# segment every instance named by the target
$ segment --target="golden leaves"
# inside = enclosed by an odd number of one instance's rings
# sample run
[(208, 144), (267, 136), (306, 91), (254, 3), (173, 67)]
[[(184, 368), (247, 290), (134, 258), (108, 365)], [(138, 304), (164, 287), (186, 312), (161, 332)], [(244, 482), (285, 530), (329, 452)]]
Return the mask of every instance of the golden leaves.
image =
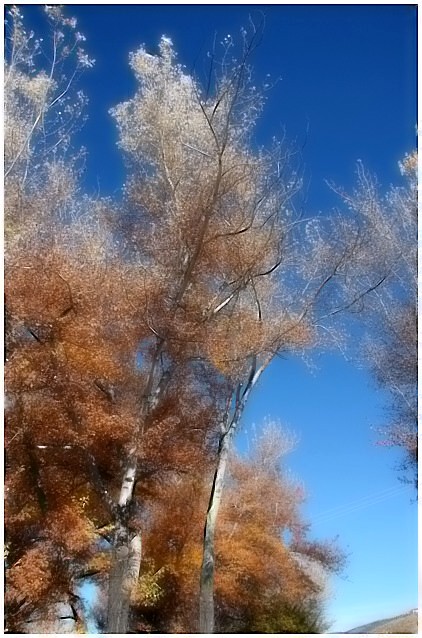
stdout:
[(413, 175), (417, 173), (418, 167), (418, 154), (417, 150), (415, 150), (405, 155), (404, 159), (401, 161), (400, 166), (402, 173), (411, 177)]
[(163, 587), (163, 580), (165, 577), (166, 568), (164, 567), (157, 569), (156, 568), (153, 561), (148, 559), (143, 562), (142, 571), (135, 588), (131, 594), (131, 602), (136, 606), (144, 608), (153, 608), (158, 604), (165, 594)]

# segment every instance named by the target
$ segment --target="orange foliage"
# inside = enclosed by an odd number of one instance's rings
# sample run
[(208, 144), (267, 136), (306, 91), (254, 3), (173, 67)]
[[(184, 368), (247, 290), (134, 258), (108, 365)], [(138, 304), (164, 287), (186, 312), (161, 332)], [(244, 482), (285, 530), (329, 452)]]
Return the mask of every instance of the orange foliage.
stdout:
[[(131, 530), (143, 529), (145, 555), (156, 570), (166, 567), (159, 583), (145, 565), (143, 589), (134, 591), (135, 603), (166, 606), (166, 628), (178, 630), (195, 626), (203, 525), (222, 419), (249, 371), (251, 358), (263, 364), (282, 348), (307, 346), (312, 336), (304, 314), (295, 316), (277, 297), (275, 271), (282, 259), (295, 261), (283, 243), (291, 218), (284, 205), (290, 194), (289, 186), (270, 187), (285, 153), (253, 154), (245, 144), (260, 102), (251, 89), (239, 85), (239, 94), (224, 90), (214, 109), (215, 132), (205, 114), (210, 104), (202, 105), (178, 66), (174, 66), (171, 46), (162, 39), (158, 67), (139, 51), (132, 59), (137, 75), (148, 75), (144, 93), (137, 94), (133, 104), (119, 106), (115, 112), (123, 149), (136, 154), (133, 174), (128, 179), (124, 200), (115, 209), (108, 201), (92, 201), (79, 195), (75, 165), (64, 161), (30, 165), (31, 175), (11, 173), (7, 183), (7, 244), (5, 270), (6, 322), (6, 511), (8, 552), (7, 573), (15, 629), (29, 616), (23, 598), (32, 610), (75, 586), (75, 573), (95, 563), (94, 556), (104, 551), (97, 528), (124, 525)], [(296, 592), (296, 567), (280, 538), (280, 531), (294, 524), (296, 499), (291, 489), (255, 469), (257, 480), (239, 460), (234, 468), (223, 511), (217, 547), (218, 561), (225, 566), (217, 581), (217, 595), (228, 608), (241, 603), (241, 587), (264, 588), (277, 581), (275, 564), (287, 574), (290, 592)], [(136, 467), (135, 488), (124, 518), (118, 506), (124, 473), (133, 455)], [(186, 147), (180, 111), (199, 147), (199, 155)], [(176, 113), (167, 90), (163, 101), (153, 93), (170, 82), (176, 97)], [(128, 112), (135, 106), (142, 122), (128, 126)], [(246, 108), (240, 129), (231, 115)], [(270, 494), (266, 504), (260, 503), (258, 484)], [(276, 515), (270, 507), (276, 500), (284, 505)], [(259, 549), (260, 558), (250, 548), (251, 539)], [(32, 589), (27, 585), (32, 577), (39, 583)], [(148, 597), (148, 586), (161, 595)], [(109, 563), (100, 560), (103, 574)], [(159, 67), (163, 74), (151, 80)]]
[[(220, 514), (216, 543), (216, 594), (217, 631), (232, 631), (240, 617), (246, 628), (248, 620), (259, 616), (266, 607), (268, 600), (291, 605), (321, 595), (323, 586), (306, 569), (297, 556), (301, 556), (298, 539), (306, 539), (306, 527), (300, 517), (299, 507), (303, 500), (303, 489), (286, 478), (282, 468), (282, 459), (289, 441), (283, 436), (277, 438), (273, 430), (260, 441), (254, 456), (246, 459), (232, 458), (231, 468)], [(143, 594), (134, 600), (136, 615), (134, 626), (149, 627), (149, 631), (180, 633), (197, 631), (197, 614), (199, 591), (199, 571), (202, 559), (203, 513), (208, 499), (209, 481), (212, 471), (212, 463), (203, 456), (201, 465), (198, 457), (196, 474), (190, 473), (177, 479), (170, 479), (154, 493), (143, 535), (144, 551), (151, 564), (145, 575)], [(321, 569), (333, 569), (333, 559), (339, 557), (338, 551), (328, 543), (323, 552), (302, 540), (302, 548)], [(156, 597), (155, 600), (145, 598), (147, 581)], [(289, 542), (282, 539), (288, 530), (293, 540)], [(156, 582), (150, 579), (156, 574)]]

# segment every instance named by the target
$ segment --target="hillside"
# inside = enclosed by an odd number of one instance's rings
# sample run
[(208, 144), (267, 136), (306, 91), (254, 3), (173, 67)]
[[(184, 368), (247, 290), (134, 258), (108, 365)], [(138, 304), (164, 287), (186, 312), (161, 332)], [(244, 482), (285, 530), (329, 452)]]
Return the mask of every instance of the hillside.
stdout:
[(410, 612), (393, 618), (381, 620), (352, 629), (346, 632), (348, 634), (418, 634), (418, 613)]

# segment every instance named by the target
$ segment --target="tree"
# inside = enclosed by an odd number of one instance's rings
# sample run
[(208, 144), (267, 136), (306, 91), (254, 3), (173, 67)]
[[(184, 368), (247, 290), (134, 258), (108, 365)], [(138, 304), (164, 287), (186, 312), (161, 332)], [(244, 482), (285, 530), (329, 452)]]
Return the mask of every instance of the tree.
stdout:
[[(281, 260), (283, 237), (292, 221), (289, 212), (280, 213), (296, 187), (296, 181), (287, 186), (280, 169), (286, 164), (280, 149), (252, 154), (247, 147), (250, 132), (260, 109), (261, 100), (249, 83), (245, 61), (220, 77), (213, 97), (201, 96), (199, 86), (174, 61), (175, 56), (170, 40), (162, 37), (159, 56), (152, 56), (141, 49), (132, 56), (131, 63), (141, 87), (134, 98), (113, 111), (119, 126), (122, 147), (129, 155), (132, 176), (126, 187), (130, 224), (126, 231), (140, 253), (139, 258), (144, 265), (146, 282), (154, 280), (155, 290), (148, 299), (148, 323), (155, 343), (147, 374), (147, 383), (140, 409), (139, 427), (134, 433), (134, 442), (138, 438), (159, 398), (165, 374), (157, 369), (160, 358), (165, 357), (173, 375), (185, 360), (194, 359), (224, 378), (227, 389), (221, 398), (228, 404), (238, 382), (249, 374), (250, 360), (259, 352), (272, 351), (279, 340), (292, 341), (306, 338), (305, 330), (296, 330), (294, 317), (287, 313), (276, 314), (271, 291), (265, 281)], [(133, 496), (128, 486), (137, 472), (138, 464), (134, 448), (127, 458), (120, 505), (125, 508)], [(263, 330), (261, 318), (265, 305), (271, 318)], [(274, 174), (276, 156), (280, 174)]]
[[(360, 302), (365, 294), (383, 284), (389, 264), (374, 251), (371, 263), (360, 219), (334, 218), (302, 219), (290, 201), (301, 185), (291, 151), (276, 141), (269, 150), (255, 148), (253, 130), (264, 101), (252, 85), (248, 60), (258, 36), (246, 37), (239, 61), (232, 61), (232, 40), (226, 40), (222, 60), (214, 60), (206, 92), (176, 61), (171, 41), (163, 36), (157, 56), (140, 49), (130, 57), (139, 86), (134, 98), (112, 110), (129, 167), (124, 202), (94, 201), (79, 194), (77, 165), (64, 142), (68, 138), (50, 117), (71, 95), (71, 82), (58, 89), (53, 72), (34, 71), (35, 85), (30, 79), (31, 55), (19, 59), (17, 51), (28, 51), (18, 12), (15, 41), (23, 36), (25, 45), (12, 48), (6, 103), (8, 140), (6, 190), (7, 251), (6, 256), (6, 377), (8, 416), (8, 566), (10, 625), (19, 628), (33, 612), (56, 600), (75, 600), (75, 584), (92, 571), (109, 574), (107, 632), (126, 633), (131, 609), (141, 600), (140, 581), (153, 591), (156, 584), (142, 543), (149, 549), (148, 532), (156, 502), (177, 502), (187, 474), (193, 486), (203, 461), (209, 490), (202, 578), (201, 629), (212, 631), (214, 619), (213, 589), (216, 525), (231, 443), (250, 393), (272, 358), (283, 351), (313, 345), (323, 333), (336, 335), (331, 319)], [(69, 59), (60, 49), (62, 28), (76, 29), (55, 6), (46, 10), (53, 23), (53, 71), (57, 60)], [(90, 65), (75, 33), (76, 68)], [(27, 97), (28, 87), (43, 85), (42, 98)], [(14, 136), (18, 119), (25, 134), (17, 141)]]
[[(69, 219), (78, 212), (77, 184), (79, 155), (72, 154), (69, 135), (81, 121), (85, 99), (83, 93), (74, 91), (74, 82), (82, 69), (93, 64), (83, 49), (84, 36), (76, 31), (76, 22), (63, 16), (60, 8), (48, 6), (44, 9), (49, 28), (47, 47), (25, 30), (20, 10), (15, 6), (7, 12), (5, 70), (5, 294), (6, 388), (5, 405), (8, 428), (6, 434), (6, 571), (7, 577), (6, 612), (9, 630), (19, 629), (37, 608), (60, 600), (63, 595), (71, 604), (75, 618), (81, 620), (79, 598), (68, 589), (69, 563), (68, 552), (76, 562), (85, 556), (91, 531), (88, 522), (78, 515), (80, 507), (74, 473), (67, 466), (60, 478), (55, 475), (56, 452), (66, 435), (67, 443), (73, 438), (65, 408), (60, 410), (54, 394), (64, 382), (60, 352), (55, 349), (55, 337), (69, 318), (71, 295), (65, 279), (53, 266), (56, 257), (48, 252), (55, 245), (54, 234), (58, 221)], [(40, 430), (44, 425), (49, 434), (44, 441)], [(44, 450), (48, 448), (51, 455), (46, 465)], [(57, 547), (57, 537), (63, 536)]]
[[(252, 454), (245, 458), (232, 456), (220, 514), (216, 542), (216, 630), (224, 633), (266, 631), (272, 622), (278, 631), (288, 631), (294, 622), (305, 624), (308, 617), (310, 626), (318, 608), (320, 612), (325, 590), (326, 570), (340, 568), (342, 558), (335, 546), (329, 543), (325, 546), (305, 542), (308, 526), (301, 520), (299, 508), (303, 500), (303, 488), (287, 478), (283, 466), (292, 441), (281, 429), (272, 424), (265, 429)], [(155, 491), (151, 501), (150, 518), (143, 530), (144, 551), (148, 557), (143, 564), (134, 603), (133, 631), (176, 633), (190, 632), (197, 624), (198, 572), (201, 563), (203, 515), (207, 497), (208, 486), (198, 466), (197, 475), (185, 475)], [(287, 531), (293, 540), (287, 542)]]
[(320, 609), (321, 615), (328, 573), (341, 571), (345, 560), (334, 543), (313, 543), (306, 539), (310, 527), (301, 519), (299, 508), (304, 499), (304, 488), (287, 477), (284, 466), (286, 454), (292, 447), (292, 438), (274, 424), (268, 423), (255, 444), (252, 453), (245, 459), (232, 458), (216, 539), (216, 615), (218, 631), (227, 633), (268, 632), (272, 623), (278, 633), (289, 633), (295, 610), (299, 619), (299, 609), (306, 616), (306, 609)]
[[(381, 285), (387, 273), (369, 262), (366, 240), (361, 233), (361, 220), (338, 217), (305, 220), (296, 215), (290, 201), (301, 181), (295, 171), (289, 173), (290, 153), (277, 143), (270, 151), (254, 149), (252, 131), (262, 107), (262, 98), (251, 84), (248, 60), (255, 41), (245, 35), (244, 47), (238, 61), (228, 60), (233, 46), (231, 39), (226, 40), (222, 61), (214, 61), (208, 84), (213, 94), (201, 91), (196, 81), (177, 64), (171, 41), (163, 36), (158, 57), (140, 49), (130, 59), (140, 87), (133, 99), (113, 109), (120, 130), (120, 146), (127, 153), (131, 177), (126, 184), (127, 206), (125, 237), (138, 249), (148, 283), (155, 279), (155, 288), (148, 301), (148, 324), (155, 342), (144, 399), (140, 407), (139, 429), (133, 433), (136, 441), (162, 389), (158, 363), (163, 354), (174, 372), (181, 356), (198, 360), (225, 378), (227, 386), (220, 422), (217, 458), (205, 528), (200, 630), (212, 633), (213, 619), (214, 535), (230, 443), (252, 389), (271, 359), (282, 350), (300, 348), (317, 341), (319, 334), (333, 332), (331, 318), (358, 303), (368, 291)], [(133, 495), (129, 487), (138, 467), (135, 453), (128, 456), (120, 503), (127, 505)], [(161, 314), (164, 299), (166, 315)]]
[(384, 261), (391, 264), (385, 283), (365, 300), (365, 317), (367, 321), (367, 337), (363, 354), (380, 386), (391, 394), (391, 422), (384, 432), (385, 438), (382, 444), (400, 446), (406, 454), (403, 469), (411, 471), (417, 486), (417, 180), (418, 158), (416, 151), (405, 156), (399, 167), (405, 182), (402, 186), (390, 188), (384, 196), (380, 195), (378, 183), (362, 166), (358, 165), (358, 182), (354, 193), (350, 195), (340, 192), (349, 209), (365, 219), (369, 250), (375, 247), (376, 253), (384, 255)]
[[(391, 396), (391, 421), (385, 433), (386, 437), (380, 444), (398, 446), (403, 449), (405, 456), (402, 467), (406, 474), (410, 473), (415, 486), (417, 489), (418, 449), (417, 433), (418, 429), (417, 404), (417, 312), (416, 303), (392, 310), (390, 316), (386, 319), (382, 341), (373, 348), (371, 353), (375, 377), (381, 386), (387, 389)], [(410, 480), (404, 475), (405, 480)]]
[[(85, 68), (89, 68), (94, 64), (83, 48), (84, 36), (76, 30), (76, 19), (64, 17), (60, 6), (46, 6), (44, 11), (47, 23), (47, 43), (41, 38), (36, 38), (34, 32), (27, 32), (20, 9), (14, 6), (7, 12), (5, 40), (4, 96), (5, 130), (5, 231), (8, 253), (12, 253), (14, 235), (21, 237), (26, 231), (30, 232), (31, 224), (41, 221), (42, 215), (40, 202), (56, 200), (57, 209), (69, 204), (75, 184), (75, 177), (69, 169), (76, 164), (81, 154), (71, 155), (71, 137), (81, 125), (87, 100), (83, 92), (74, 90), (79, 76)], [(32, 206), (28, 206), (28, 197), (32, 198)]]

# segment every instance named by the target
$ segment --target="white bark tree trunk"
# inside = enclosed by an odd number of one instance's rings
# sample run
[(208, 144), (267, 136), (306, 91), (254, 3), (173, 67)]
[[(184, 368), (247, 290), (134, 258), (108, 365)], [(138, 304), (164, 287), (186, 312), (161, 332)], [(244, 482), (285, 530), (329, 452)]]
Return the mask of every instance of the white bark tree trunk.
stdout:
[(237, 390), (235, 407), (231, 419), (228, 411), (224, 420), (225, 424), (217, 455), (217, 466), (215, 470), (204, 529), (203, 556), (200, 579), (199, 633), (214, 633), (215, 624), (214, 601), (214, 588), (215, 554), (214, 544), (216, 524), (224, 486), (224, 481), (233, 438), (251, 391), (269, 362), (270, 358), (256, 371), (256, 358), (253, 358), (249, 378), (243, 390), (241, 384)]
[(128, 527), (128, 509), (133, 496), (133, 492), (137, 467), (135, 450), (131, 450), (122, 483), (119, 500), (119, 519), (114, 536), (112, 564), (109, 580), (107, 628), (107, 633), (113, 633), (126, 634), (128, 629), (131, 596), (139, 577), (142, 554), (141, 533), (133, 534)]
[(141, 562), (142, 548), (141, 536), (139, 533), (130, 539), (127, 536), (127, 530), (121, 529), (121, 535), (127, 538), (114, 548), (113, 564), (109, 580), (109, 595), (107, 629), (107, 633), (111, 633), (124, 634), (128, 632), (128, 626), (131, 596), (138, 580)]
[(220, 443), (217, 468), (214, 475), (214, 479), (209, 501), (204, 531), (203, 556), (200, 579), (200, 625), (199, 629), (200, 633), (214, 633), (214, 579), (215, 565), (214, 542), (216, 523), (219, 509), (221, 502), (228, 457), (230, 451), (232, 434), (233, 430), (229, 430), (222, 438)]

